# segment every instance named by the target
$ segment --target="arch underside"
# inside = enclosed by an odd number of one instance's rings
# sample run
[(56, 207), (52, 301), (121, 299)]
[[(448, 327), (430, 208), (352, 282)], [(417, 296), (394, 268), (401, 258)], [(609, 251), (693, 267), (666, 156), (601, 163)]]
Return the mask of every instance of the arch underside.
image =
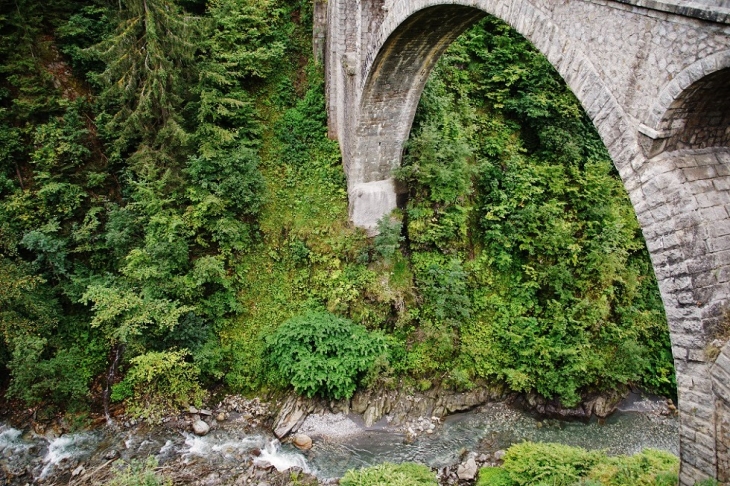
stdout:
[(468, 28), (486, 15), (483, 11), (469, 7), (448, 5), (433, 7), (416, 12), (395, 30), (382, 47), (370, 70), (360, 103), (360, 116), (356, 131), (356, 145), (354, 153), (360, 173), (352, 170), (348, 176), (360, 182), (366, 183), (388, 179), (393, 169), (399, 167), (404, 143), (408, 138), (419, 99), (429, 75), (438, 60), (451, 43)]
[(730, 146), (730, 69), (724, 69), (708, 75), (698, 81), (685, 90), (670, 106), (660, 124), (659, 129), (669, 135), (666, 143), (665, 150), (670, 151), (680, 149), (695, 148), (720, 147)]
[(423, 87), (434, 65), (453, 40), (488, 13), (510, 23), (542, 52), (562, 76), (592, 120), (622, 178), (644, 233), (666, 310), (677, 371), (682, 427), (681, 441), (682, 461), (681, 485), (709, 477), (725, 479), (723, 469), (730, 460), (730, 403), (717, 398), (718, 380), (726, 379), (706, 354), (708, 344), (717, 335), (730, 294), (730, 127), (730, 68), (730, 55), (716, 53), (711, 61), (689, 67), (663, 90), (673, 95), (669, 101), (657, 101), (645, 123), (655, 139), (649, 151), (636, 118), (628, 116), (585, 53), (586, 46), (578, 45), (553, 24), (548, 16), (528, 1), (456, 0), (441, 6), (437, 0), (395, 0), (383, 23), (365, 67), (349, 151), (348, 176), (352, 220), (358, 226), (373, 228), (378, 218), (396, 206), (396, 188), (390, 172), (398, 167)]

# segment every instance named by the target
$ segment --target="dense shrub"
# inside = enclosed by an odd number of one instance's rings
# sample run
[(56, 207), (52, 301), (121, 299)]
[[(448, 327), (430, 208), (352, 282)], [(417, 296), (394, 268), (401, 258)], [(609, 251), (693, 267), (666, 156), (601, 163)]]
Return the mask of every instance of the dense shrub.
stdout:
[(510, 447), (505, 455), (503, 467), (507, 471), (514, 482), (519, 485), (533, 485), (539, 482), (556, 486), (570, 486), (586, 475), (603, 457), (603, 453), (558, 444), (525, 442)]
[(127, 410), (131, 415), (147, 419), (152, 422), (159, 420), (163, 414), (191, 404), (199, 406), (205, 394), (198, 383), (199, 369), (193, 364), (184, 360), (189, 353), (185, 350), (173, 350), (158, 352), (149, 352), (138, 356), (130, 360), (131, 366), (123, 381), (113, 386), (112, 400), (127, 400)]
[(387, 463), (357, 470), (349, 470), (340, 481), (340, 486), (437, 486), (435, 474), (427, 467), (423, 465), (407, 463), (397, 465)]
[(589, 479), (595, 480), (606, 486), (622, 486), (626, 485), (639, 486), (673, 486), (677, 484), (678, 464), (677, 457), (665, 451), (647, 449), (638, 454), (628, 457), (610, 457), (593, 468), (588, 475)]
[(525, 442), (508, 448), (502, 468), (484, 468), (480, 470), (477, 486), (520, 486), (524, 485), (555, 486), (673, 486), (677, 484), (679, 462), (677, 457), (667, 452), (648, 449), (632, 456), (622, 456), (610, 457), (599, 451), (590, 451), (580, 448), (558, 444)]
[[(466, 368), (478, 377), (505, 382), (513, 391), (534, 392), (575, 406), (587, 389), (604, 390), (635, 382), (671, 396), (675, 385), (668, 331), (656, 283), (639, 226), (626, 193), (595, 128), (555, 69), (529, 42), (500, 20), (488, 16), (455, 41), (439, 62), (425, 88), (399, 175), (410, 187), (404, 222), (421, 305), (411, 311), (417, 328), (410, 350), (442, 365), (439, 369)], [(450, 339), (433, 339), (437, 335), (446, 336), (451, 329), (456, 331)]]
[(317, 395), (338, 399), (351, 397), (355, 390), (359, 381), (386, 350), (385, 340), (380, 334), (368, 332), (364, 327), (348, 320), (323, 311), (316, 312), (312, 311), (292, 318), (285, 322), (271, 335), (266, 338), (267, 354), (270, 366), (299, 393), (310, 397)]
[(13, 349), (12, 358), (7, 365), (14, 377), (7, 391), (9, 397), (20, 398), (30, 405), (36, 405), (46, 400), (60, 404), (65, 402), (68, 407), (85, 402), (88, 395), (88, 385), (95, 374), (102, 370), (99, 355), (99, 347), (104, 348), (97, 342), (81, 343), (68, 349), (50, 350), (47, 339), (28, 335), (20, 335), (12, 341)]
[(509, 473), (502, 468), (498, 467), (485, 467), (479, 470), (478, 478), (476, 486), (514, 486), (514, 482), (510, 477)]

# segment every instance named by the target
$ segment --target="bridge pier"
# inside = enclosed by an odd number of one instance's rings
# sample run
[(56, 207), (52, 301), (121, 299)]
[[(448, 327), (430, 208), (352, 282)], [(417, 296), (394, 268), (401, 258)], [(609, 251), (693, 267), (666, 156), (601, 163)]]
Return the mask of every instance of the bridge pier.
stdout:
[(707, 477), (730, 482), (730, 344), (730, 321), (725, 314), (730, 297), (730, 0), (697, 0), (689, 4), (679, 0), (331, 0), (327, 2), (325, 61), (330, 136), (339, 140), (348, 182), (351, 221), (373, 233), (378, 220), (398, 205), (401, 189), (393, 180), (393, 170), (398, 168), (421, 93), (431, 69), (450, 43), (467, 28), (488, 13), (505, 21), (533, 43), (561, 74), (593, 122), (609, 152), (633, 204), (651, 256), (668, 319), (677, 374), (681, 428), (681, 485), (691, 485)]
[(384, 180), (354, 184), (348, 188), (349, 208), (350, 218), (354, 225), (365, 229), (372, 233), (376, 228), (378, 222), (383, 216), (391, 213), (397, 206), (397, 202), (396, 183), (392, 177)]

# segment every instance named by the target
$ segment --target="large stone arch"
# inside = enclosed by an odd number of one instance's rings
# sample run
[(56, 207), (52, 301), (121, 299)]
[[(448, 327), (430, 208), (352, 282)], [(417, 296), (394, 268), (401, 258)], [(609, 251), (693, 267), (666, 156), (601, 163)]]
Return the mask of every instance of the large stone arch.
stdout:
[(556, 69), (579, 100), (596, 127), (614, 162), (622, 175), (630, 171), (630, 164), (639, 154), (636, 133), (630, 129), (632, 122), (605, 84), (585, 53), (542, 12), (528, 1), (450, 0), (396, 0), (389, 9), (364, 58), (356, 119), (353, 124), (354, 136), (345, 133), (339, 139), (348, 141), (342, 149), (348, 152), (348, 186), (351, 203), (351, 218), (357, 226), (373, 228), (378, 218), (397, 205), (395, 193), (399, 191), (390, 174), (400, 163), (404, 143), (408, 138), (415, 111), (427, 78), (440, 56), (458, 35), (487, 14), (503, 19), (534, 44)]
[[(654, 75), (654, 84), (636, 81), (643, 93), (616, 96), (617, 86), (611, 75), (624, 68), (636, 76), (637, 66), (611, 66), (611, 70), (597, 69), (597, 59), (605, 59), (606, 48), (599, 35), (596, 39), (572, 33), (564, 15), (571, 5), (602, 4), (608, 15), (618, 11), (627, 12), (625, 5), (579, 0), (561, 0), (562, 23), (554, 22), (553, 2), (546, 0), (357, 0), (356, 5), (378, 11), (377, 28), (350, 39), (341, 65), (344, 69), (346, 103), (335, 125), (346, 165), (352, 222), (372, 230), (378, 218), (396, 206), (398, 191), (390, 172), (400, 164), (403, 149), (423, 87), (438, 58), (460, 33), (488, 13), (507, 22), (542, 52), (566, 82), (592, 120), (622, 178), (644, 233), (666, 310), (678, 380), (681, 417), (682, 486), (707, 477), (724, 478), (730, 447), (730, 411), (724, 394), (723, 356), (730, 354), (725, 348), (716, 362), (707, 354), (707, 346), (713, 340), (730, 297), (730, 133), (725, 127), (730, 120), (730, 60), (725, 41), (673, 61), (679, 68), (676, 75)], [(700, 115), (706, 107), (714, 110), (713, 123), (706, 123)], [(642, 33), (645, 25), (642, 19), (635, 28)], [(583, 22), (601, 22), (599, 15)], [(600, 49), (604, 58), (590, 50)], [(698, 138), (703, 129), (710, 135)]]

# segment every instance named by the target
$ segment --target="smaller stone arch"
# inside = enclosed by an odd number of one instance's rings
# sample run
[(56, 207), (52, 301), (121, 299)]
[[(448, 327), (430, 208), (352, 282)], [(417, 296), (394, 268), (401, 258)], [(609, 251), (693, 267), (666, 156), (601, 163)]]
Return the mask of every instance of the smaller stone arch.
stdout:
[(647, 157), (652, 157), (662, 152), (683, 149), (699, 149), (711, 147), (730, 146), (730, 49), (711, 55), (688, 66), (663, 88), (656, 101), (639, 128), (642, 135), (641, 145)]

